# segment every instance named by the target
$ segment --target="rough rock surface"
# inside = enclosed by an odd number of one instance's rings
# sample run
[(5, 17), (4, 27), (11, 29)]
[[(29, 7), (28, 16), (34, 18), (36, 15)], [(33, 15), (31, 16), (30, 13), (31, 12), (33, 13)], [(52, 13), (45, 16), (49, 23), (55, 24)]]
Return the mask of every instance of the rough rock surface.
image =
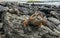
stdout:
[[(53, 7), (54, 5), (40, 5), (40, 4), (38, 4), (36, 5), (36, 4), (25, 4), (23, 3), (23, 4), (22, 3), (17, 3), (17, 2), (2, 2), (0, 3), (0, 20), (2, 21), (0, 22), (0, 36), (1, 38), (60, 38), (60, 13), (57, 12), (60, 11), (60, 9), (57, 9), (58, 7)], [(37, 11), (37, 13), (42, 14), (44, 19), (45, 18), (47, 21), (45, 25), (43, 25), (41, 27), (33, 26), (33, 25), (30, 26), (28, 25), (28, 27), (25, 28), (22, 23), (24, 20), (28, 20), (31, 15), (34, 14)], [(13, 11), (12, 9), (14, 9)], [(1, 11), (1, 10), (3, 10)], [(10, 9), (11, 9), (11, 10)], [(11, 10), (12, 10), (12, 11)], [(3, 33), (2, 33), (3, 32)]]

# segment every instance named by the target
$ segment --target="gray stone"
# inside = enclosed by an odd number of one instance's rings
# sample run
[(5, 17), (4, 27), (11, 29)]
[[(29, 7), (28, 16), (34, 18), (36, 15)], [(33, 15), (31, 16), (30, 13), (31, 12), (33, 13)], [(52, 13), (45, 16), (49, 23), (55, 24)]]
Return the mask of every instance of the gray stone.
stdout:
[(4, 23), (0, 23), (0, 28), (2, 28), (3, 24)]
[(57, 19), (53, 17), (49, 17), (48, 19), (53, 22), (53, 23), (57, 25), (60, 24), (60, 21)]
[[(0, 24), (1, 29), (3, 27), (4, 30), (4, 33), (6, 37), (5, 38), (58, 38), (59, 37), (60, 38), (60, 27), (59, 26), (60, 26), (60, 21), (58, 16), (60, 16), (60, 14), (55, 11), (51, 11), (51, 10), (55, 10), (53, 8), (55, 8), (54, 6), (51, 5), (40, 5), (39, 3), (37, 6), (36, 4), (25, 4), (25, 3), (17, 3), (17, 2), (2, 2), (0, 3), (1, 6), (0, 6), (0, 13), (2, 11), (3, 12), (3, 15), (2, 15), (3, 17), (2, 17), (2, 21), (3, 23)], [(31, 15), (37, 11), (38, 13), (41, 13), (47, 21), (46, 25), (43, 25), (40, 27), (29, 26), (25, 28), (25, 27), (23, 27), (22, 22), (23, 20), (28, 20), (31, 14)], [(20, 13), (21, 12), (22, 14), (18, 16), (18, 15), (15, 14), (12, 14), (9, 11), (6, 11), (13, 7), (12, 6), (16, 6), (16, 9), (18, 9)], [(51, 15), (47, 17), (47, 15)], [(5, 11), (4, 13), (3, 11)], [(47, 12), (45, 13), (45, 11)], [(4, 25), (2, 26), (2, 24)], [(54, 7), (52, 8), (52, 7)], [(41, 12), (41, 11), (43, 11)], [(50, 12), (51, 11), (51, 12)]]

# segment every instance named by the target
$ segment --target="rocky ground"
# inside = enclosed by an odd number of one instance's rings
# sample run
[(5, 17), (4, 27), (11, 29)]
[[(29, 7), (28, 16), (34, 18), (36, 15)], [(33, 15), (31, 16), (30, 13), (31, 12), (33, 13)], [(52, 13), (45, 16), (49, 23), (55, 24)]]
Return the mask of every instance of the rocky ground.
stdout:
[[(0, 3), (0, 38), (60, 38), (60, 6), (57, 7), (55, 5), (46, 5), (44, 4), (44, 5), (43, 4), (26, 4), (26, 3), (18, 3), (18, 2), (2, 2)], [(38, 17), (38, 14), (36, 18), (34, 18), (34, 21), (33, 20), (32, 21), (30, 20), (30, 18), (32, 16), (35, 17), (37, 13), (42, 16), (41, 17)], [(27, 20), (28, 22), (22, 22), (24, 21)], [(43, 19), (42, 22), (40, 22), (42, 18)], [(45, 18), (46, 22), (44, 21)], [(26, 25), (28, 23), (28, 26)], [(40, 25), (38, 23), (41, 23)], [(31, 21), (32, 23), (29, 22)], [(35, 16), (33, 16), (35, 14)], [(27, 26), (26, 28), (25, 26)], [(40, 28), (39, 26), (41, 26)], [(25, 26), (24, 26), (25, 23)], [(36, 13), (36, 14), (35, 13)], [(38, 17), (38, 18), (37, 17)], [(44, 21), (44, 22), (43, 21)], [(45, 22), (45, 23), (44, 22)]]

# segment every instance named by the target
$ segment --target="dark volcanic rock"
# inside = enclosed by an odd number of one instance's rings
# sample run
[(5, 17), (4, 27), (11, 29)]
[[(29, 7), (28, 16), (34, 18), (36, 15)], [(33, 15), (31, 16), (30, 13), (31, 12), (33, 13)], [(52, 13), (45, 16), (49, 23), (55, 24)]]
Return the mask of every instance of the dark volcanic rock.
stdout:
[[(18, 3), (17, 2), (2, 2), (0, 3), (0, 17), (2, 22), (2, 24), (0, 24), (1, 31), (3, 31), (4, 35), (3, 36), (4, 38), (60, 38), (60, 13), (57, 13), (57, 11), (58, 10), (57, 7), (53, 5), (46, 5), (45, 4), (44, 5), (42, 4), (41, 6), (39, 3), (37, 6), (36, 4)], [(36, 12), (39, 13), (39, 15), (42, 15), (42, 18), (46, 19), (46, 24), (44, 24), (41, 27), (35, 26), (35, 24), (34, 25), (33, 24), (31, 24), (26, 27), (24, 27), (24, 25), (22, 23), (24, 20), (29, 20), (29, 17), (32, 15)], [(9, 11), (10, 9), (13, 9), (16, 8), (16, 10), (14, 10), (14, 13), (12, 12), (13, 10), (12, 11)], [(40, 21), (40, 19), (37, 17), (35, 19)], [(19, 15), (17, 15), (17, 12)], [(39, 16), (37, 15), (37, 16)], [(2, 25), (2, 24), (4, 24)], [(42, 20), (42, 19), (41, 19)], [(29, 23), (29, 22), (28, 22)], [(37, 23), (36, 24), (37, 24)], [(2, 36), (2, 35), (1, 36)], [(5, 37), (4, 36), (5, 36)]]

